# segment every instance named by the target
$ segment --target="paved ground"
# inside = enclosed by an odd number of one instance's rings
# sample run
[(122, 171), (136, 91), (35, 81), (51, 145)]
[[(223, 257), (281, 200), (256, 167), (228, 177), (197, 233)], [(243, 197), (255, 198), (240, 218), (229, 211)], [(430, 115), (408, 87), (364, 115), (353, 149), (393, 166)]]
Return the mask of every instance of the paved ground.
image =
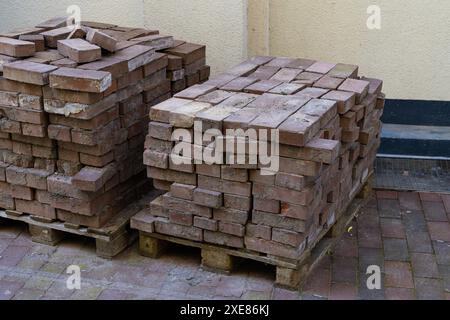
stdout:
[[(0, 228), (0, 299), (203, 299), (365, 299), (450, 299), (450, 196), (421, 193), (400, 193), (380, 190), (373, 198), (353, 224), (353, 228), (342, 240), (332, 256), (327, 257), (310, 278), (302, 293), (298, 293), (273, 287), (274, 272), (273, 268), (245, 260), (232, 276), (219, 275), (204, 271), (199, 266), (200, 260), (198, 251), (180, 247), (175, 248), (158, 261), (138, 256), (136, 243), (113, 261), (97, 258), (92, 240), (74, 237), (66, 240), (57, 247), (49, 247), (32, 243), (23, 225), (4, 221)], [(73, 264), (80, 265), (82, 272), (81, 290), (68, 290), (66, 286), (66, 268)], [(378, 290), (368, 290), (366, 285), (368, 265), (378, 265), (382, 272), (382, 288)]]

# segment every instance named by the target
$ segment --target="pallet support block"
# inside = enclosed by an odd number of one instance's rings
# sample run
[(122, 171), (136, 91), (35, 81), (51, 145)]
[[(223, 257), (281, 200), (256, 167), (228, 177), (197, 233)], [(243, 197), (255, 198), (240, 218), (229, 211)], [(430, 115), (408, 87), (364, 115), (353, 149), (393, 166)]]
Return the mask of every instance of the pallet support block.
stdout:
[(29, 224), (29, 230), (31, 237), (32, 241), (35, 242), (47, 245), (54, 246), (58, 244), (64, 237), (65, 236), (63, 232), (49, 228)]
[(137, 233), (130, 231), (125, 231), (119, 235), (115, 238), (109, 241), (101, 240), (103, 239), (96, 239), (96, 252), (97, 256), (108, 259), (111, 259), (117, 255), (130, 245), (136, 239)]
[(302, 278), (302, 271), (300, 270), (293, 269), (281, 267), (277, 267), (276, 270), (276, 282), (275, 282), (277, 286), (292, 289), (298, 289)]
[(227, 274), (231, 272), (233, 268), (234, 262), (234, 257), (228, 254), (224, 253), (219, 250), (213, 250), (202, 248), (201, 252), (202, 260), (202, 266), (203, 268), (225, 273)]
[(167, 245), (165, 241), (158, 239), (152, 237), (140, 232), (139, 237), (139, 251), (141, 255), (155, 259), (160, 257), (163, 252), (164, 252)]

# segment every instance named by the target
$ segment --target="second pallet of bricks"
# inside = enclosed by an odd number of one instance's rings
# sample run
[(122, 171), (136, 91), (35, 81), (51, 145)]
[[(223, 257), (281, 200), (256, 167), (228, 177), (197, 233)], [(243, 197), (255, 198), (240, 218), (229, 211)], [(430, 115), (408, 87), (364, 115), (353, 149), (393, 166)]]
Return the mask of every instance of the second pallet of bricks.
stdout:
[[(152, 107), (144, 160), (149, 178), (153, 178), (155, 186), (167, 192), (152, 203), (132, 220), (132, 226), (142, 231), (240, 249), (245, 249), (275, 257), (295, 260), (315, 243), (322, 231), (335, 223), (371, 173), (380, 142), (381, 118), (384, 106), (384, 96), (381, 92), (382, 81), (358, 76), (358, 66), (282, 57), (255, 57), (202, 84), (184, 90), (171, 99)], [(279, 167), (270, 175), (264, 174), (260, 169), (272, 170), (258, 163), (239, 164), (227, 162), (231, 155), (225, 146), (217, 147), (232, 135), (242, 140), (242, 134), (230, 133), (229, 129), (277, 129), (279, 136)], [(220, 162), (215, 164), (195, 163), (192, 155), (197, 151), (213, 154), (217, 151)], [(212, 128), (222, 136), (212, 143), (195, 139), (196, 134)], [(241, 154), (251, 158), (250, 146), (257, 139), (244, 136), (246, 147)], [(194, 139), (178, 142), (180, 132), (192, 133)], [(202, 123), (202, 130), (195, 126), (196, 120)]]

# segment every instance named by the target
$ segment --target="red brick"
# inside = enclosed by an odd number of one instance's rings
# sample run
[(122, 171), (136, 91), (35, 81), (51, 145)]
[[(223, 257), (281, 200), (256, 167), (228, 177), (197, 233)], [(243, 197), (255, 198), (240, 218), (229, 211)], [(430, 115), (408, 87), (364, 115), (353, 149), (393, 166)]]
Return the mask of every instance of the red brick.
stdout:
[(86, 40), (101, 47), (102, 48), (110, 52), (114, 52), (116, 50), (117, 40), (114, 38), (98, 30), (90, 28), (87, 32), (86, 36)]
[(352, 79), (346, 79), (339, 87), (338, 89), (342, 91), (354, 92), (356, 95), (356, 103), (359, 103), (358, 104), (362, 102), (366, 96), (368, 92), (370, 83), (367, 81)]
[(245, 234), (245, 228), (244, 226), (240, 224), (223, 222), (219, 222), (219, 230), (220, 232), (236, 236), (241, 237), (243, 237)]
[(16, 205), (16, 209), (17, 211), (51, 219), (56, 219), (56, 213), (55, 209), (48, 205), (40, 203), (36, 201), (15, 200)]
[(191, 201), (189, 201), (172, 197), (170, 194), (164, 194), (163, 197), (163, 204), (165, 208), (174, 211), (182, 212), (186, 212), (200, 216), (206, 217), (207, 218), (211, 218), (212, 214), (211, 208), (200, 206)]
[(45, 190), (47, 190), (47, 178), (50, 174), (50, 172), (46, 170), (36, 169), (31, 168), (26, 170), (26, 178), (27, 186), (34, 189)]
[(85, 165), (89, 166), (98, 167), (103, 167), (112, 162), (113, 162), (114, 158), (114, 154), (112, 151), (102, 156), (95, 156), (82, 153), (79, 154), (79, 162), (80, 162)]
[(19, 40), (35, 43), (35, 51), (37, 52), (41, 51), (45, 51), (45, 40), (43, 36), (38, 34), (30, 34), (26, 35), (21, 35), (19, 36)]
[(8, 56), (17, 57), (28, 57), (34, 55), (35, 51), (35, 44), (32, 42), (15, 39), (0, 37), (0, 53)]
[(167, 53), (173, 55), (178, 56), (182, 58), (184, 64), (190, 64), (197, 60), (205, 57), (206, 53), (206, 48), (204, 45), (200, 45), (191, 43), (185, 43), (181, 45), (174, 48), (171, 48), (164, 51)]
[(301, 254), (302, 250), (295, 249), (291, 247), (271, 241), (269, 241), (262, 239), (247, 237), (245, 237), (245, 245), (247, 249), (259, 252), (267, 253), (267, 254), (293, 259), (298, 259), (299, 255)]
[(193, 224), (193, 215), (190, 213), (172, 210), (171, 209), (167, 209), (167, 211), (170, 222), (175, 224), (187, 226), (192, 226)]
[(329, 72), (334, 68), (336, 67), (336, 64), (325, 62), (320, 61), (313, 64), (305, 70), (308, 72), (312, 72), (325, 74)]
[(150, 122), (149, 127), (149, 135), (154, 138), (169, 141), (171, 140), (172, 133), (173, 127), (170, 125), (165, 123), (155, 122)]
[(87, 92), (100, 93), (105, 91), (112, 85), (112, 77), (109, 72), (66, 68), (60, 68), (50, 74), (50, 85), (52, 88), (72, 90), (77, 90)]
[(247, 182), (248, 180), (248, 171), (245, 169), (238, 169), (230, 167), (231, 166), (222, 165), (221, 168), (221, 178), (225, 180), (235, 181), (242, 182)]
[(251, 197), (240, 196), (236, 195), (226, 194), (225, 192), (224, 197), (224, 207), (234, 209), (240, 210), (247, 211), (251, 210), (252, 202)]
[(198, 228), (172, 224), (162, 221), (155, 221), (155, 228), (156, 232), (163, 234), (174, 236), (191, 240), (196, 241), (203, 241), (203, 230)]
[(276, 228), (272, 228), (272, 239), (273, 241), (288, 245), (295, 247), (298, 247), (305, 239), (304, 235), (303, 235), (299, 233), (288, 230)]
[(338, 113), (340, 114), (344, 114), (350, 110), (355, 106), (356, 96), (354, 93), (341, 91), (332, 91), (322, 96), (323, 99), (327, 99), (337, 101), (338, 105)]
[(11, 194), (14, 198), (24, 200), (33, 200), (34, 198), (34, 194), (33, 189), (26, 187), (18, 185), (11, 185)]
[(86, 41), (82, 39), (73, 39), (59, 40), (57, 44), (59, 53), (64, 56), (78, 63), (86, 63), (91, 62), (97, 60), (101, 58), (101, 48)]
[(272, 213), (280, 213), (280, 201), (276, 200), (262, 199), (255, 197), (253, 199), (253, 207), (255, 210), (264, 211)]
[(49, 83), (49, 73), (57, 69), (57, 66), (51, 66), (44, 64), (37, 63), (26, 61), (17, 61), (8, 64), (4, 66), (3, 75), (6, 79), (32, 84), (41, 85), (45, 85)]
[(57, 157), (57, 152), (55, 148), (44, 147), (40, 146), (33, 145), (32, 148), (32, 155), (35, 157), (39, 158), (52, 159), (56, 159)]
[(268, 226), (251, 224), (247, 224), (246, 227), (246, 236), (252, 238), (259, 238), (267, 240), (271, 240), (272, 238), (272, 228)]
[(218, 223), (216, 220), (210, 219), (203, 217), (195, 216), (194, 219), (194, 226), (199, 228), (211, 231), (218, 231)]
[(45, 42), (47, 47), (53, 48), (57, 48), (57, 44), (58, 40), (62, 40), (67, 38), (70, 34), (72, 34), (72, 38), (83, 38), (85, 35), (85, 31), (81, 28), (77, 28), (74, 33), (73, 31), (73, 27), (71, 26), (65, 26), (47, 31), (40, 33), (40, 34), (44, 36)]
[(146, 150), (144, 153), (144, 164), (148, 166), (164, 169), (168, 169), (169, 167), (169, 155), (164, 153), (160, 153), (155, 151), (150, 150)]
[(103, 168), (85, 167), (73, 177), (72, 182), (74, 186), (84, 191), (89, 191), (93, 192), (97, 191), (104, 186), (107, 181), (116, 173), (116, 169), (113, 165), (109, 165)]
[(152, 61), (154, 52), (154, 48), (149, 47), (140, 45), (134, 45), (127, 48), (116, 52), (113, 56), (116, 59), (124, 61), (127, 61), (128, 65), (128, 71), (130, 72), (147, 64)]
[(336, 90), (340, 84), (345, 80), (342, 79), (333, 77), (326, 75), (319, 79), (313, 86), (315, 87), (333, 90)]
[(243, 248), (244, 246), (244, 242), (243, 238), (218, 232), (213, 232), (206, 230), (204, 232), (204, 241), (206, 242), (224, 246), (234, 247), (239, 248)]
[[(328, 74), (330, 76), (344, 79), (347, 78), (356, 78), (358, 74), (358, 71), (359, 67), (355, 65), (343, 64), (338, 63)], [(365, 80), (367, 79), (362, 79)]]
[(236, 223), (244, 225), (247, 223), (249, 216), (249, 212), (245, 211), (227, 208), (222, 208), (218, 209), (214, 209), (213, 212), (213, 216), (214, 220), (222, 221), (227, 222)]
[(178, 198), (187, 200), (192, 201), (193, 199), (194, 193), (194, 189), (195, 191), (196, 187), (192, 185), (188, 185), (176, 183), (171, 184), (170, 192), (171, 196)]

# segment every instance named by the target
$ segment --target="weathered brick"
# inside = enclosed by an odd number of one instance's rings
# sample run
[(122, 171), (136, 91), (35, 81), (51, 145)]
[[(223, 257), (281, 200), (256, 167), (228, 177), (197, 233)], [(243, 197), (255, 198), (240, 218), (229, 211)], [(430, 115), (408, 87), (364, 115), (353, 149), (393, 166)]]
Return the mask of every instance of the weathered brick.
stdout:
[(73, 177), (72, 182), (74, 186), (84, 191), (89, 191), (93, 192), (97, 191), (116, 173), (116, 169), (114, 165), (109, 165), (103, 168), (85, 167)]
[(192, 226), (193, 224), (193, 214), (191, 213), (173, 210), (169, 209), (165, 209), (167, 212), (168, 217), (170, 222), (175, 224), (187, 226)]
[(279, 200), (285, 202), (290, 202), (294, 204), (307, 205), (312, 202), (316, 193), (317, 186), (306, 187), (303, 191), (298, 191), (277, 187), (267, 186), (259, 184), (253, 184), (253, 195), (263, 199), (275, 200)]
[(52, 72), (49, 77), (50, 81), (50, 85), (52, 88), (72, 90), (76, 89), (80, 91), (99, 93), (106, 91), (112, 85), (112, 77), (109, 72), (66, 68), (61, 68)]
[(368, 92), (370, 83), (368, 81), (352, 79), (346, 79), (339, 87), (338, 89), (342, 91), (354, 92), (356, 95), (356, 103), (361, 103), (366, 96)]
[(28, 57), (34, 55), (35, 51), (35, 44), (32, 42), (15, 39), (3, 37), (0, 37), (0, 53), (8, 56), (17, 57)]
[(11, 194), (13, 198), (24, 200), (28, 200), (30, 201), (34, 199), (34, 190), (28, 187), (17, 185), (12, 184), (11, 187)]
[(191, 240), (196, 241), (203, 241), (203, 233), (202, 229), (194, 227), (188, 226), (177, 225), (162, 221), (155, 221), (155, 228), (156, 232), (163, 234), (174, 236)]
[(184, 64), (189, 64), (194, 62), (195, 61), (205, 57), (206, 53), (206, 48), (204, 45), (200, 45), (191, 43), (185, 43), (175, 47), (165, 50), (166, 53), (177, 56), (182, 58)]
[(253, 201), (253, 209), (278, 214), (276, 213), (280, 213), (280, 201), (276, 200), (260, 199), (254, 196)]
[(189, 201), (172, 197), (170, 194), (164, 194), (163, 197), (163, 204), (165, 208), (171, 210), (181, 212), (186, 212), (200, 216), (206, 217), (207, 218), (211, 218), (212, 214), (211, 208), (209, 208), (195, 204), (193, 201)]
[(38, 34), (23, 34), (19, 36), (19, 40), (35, 43), (35, 51), (37, 52), (41, 51), (45, 51), (45, 40), (43, 36)]
[(238, 182), (223, 180), (211, 177), (207, 177), (199, 175), (198, 178), (198, 186), (201, 188), (218, 192), (226, 192), (233, 195), (250, 196), (251, 194), (251, 183)]
[(260, 224), (268, 226), (276, 227), (298, 232), (305, 232), (306, 230), (305, 222), (301, 220), (294, 219), (275, 214), (259, 211), (254, 210), (252, 216), (252, 222), (255, 224)]
[(249, 212), (247, 211), (233, 209), (227, 208), (221, 208), (219, 209), (214, 209), (213, 212), (213, 219), (215, 220), (240, 224), (245, 225), (248, 220), (249, 216)]
[(173, 126), (169, 124), (158, 122), (150, 122), (149, 127), (149, 135), (154, 138), (162, 140), (169, 141), (171, 140), (172, 134)]
[(244, 246), (244, 242), (243, 238), (218, 232), (213, 232), (206, 230), (204, 232), (204, 241), (210, 243), (226, 246), (238, 248), (243, 248)]
[(245, 211), (247, 211), (251, 210), (252, 204), (252, 202), (251, 197), (227, 194), (226, 193), (223, 195), (224, 199), (224, 207), (234, 209)]
[(144, 164), (150, 166), (158, 168), (165, 169), (169, 168), (169, 155), (164, 153), (160, 153), (155, 151), (150, 150), (146, 150), (144, 153)]
[(245, 228), (243, 225), (234, 223), (224, 222), (220, 221), (219, 224), (219, 230), (220, 232), (232, 235), (239, 237), (243, 237), (245, 234)]
[(152, 61), (154, 53), (154, 48), (140, 45), (134, 45), (125, 49), (117, 51), (113, 56), (116, 59), (124, 61), (127, 61), (128, 67), (128, 71), (130, 72), (147, 64)]
[(3, 66), (3, 76), (10, 80), (32, 84), (39, 85), (45, 85), (49, 83), (49, 73), (57, 69), (57, 67), (44, 64), (37, 63), (26, 61), (16, 61)]
[(208, 190), (199, 188), (194, 189), (193, 197), (193, 201), (197, 204), (208, 207), (213, 208), (219, 208), (222, 206), (223, 202), (223, 197), (222, 193)]
[(259, 238), (267, 240), (271, 240), (272, 236), (272, 228), (268, 226), (251, 224), (247, 224), (246, 227), (246, 236), (252, 238)]
[(216, 220), (210, 219), (204, 217), (194, 216), (194, 226), (199, 228), (211, 231), (218, 231), (218, 223)]
[(249, 237), (245, 237), (245, 245), (248, 249), (269, 254), (276, 256), (288, 258), (293, 259), (297, 259), (303, 251), (303, 248), (298, 249), (271, 241), (255, 238)]
[(304, 235), (297, 232), (294, 232), (290, 230), (281, 229), (277, 228), (272, 228), (272, 239), (273, 241), (288, 245), (296, 248), (300, 246), (300, 245), (305, 239)]
[(233, 168), (222, 164), (221, 169), (221, 178), (225, 180), (235, 181), (242, 182), (247, 182), (248, 180), (248, 171), (245, 169), (239, 169)]
[(191, 201), (193, 200), (194, 192), (196, 188), (195, 186), (176, 183), (171, 184), (170, 192), (173, 197), (174, 197)]
[(46, 204), (41, 203), (37, 201), (29, 201), (17, 199), (15, 201), (17, 211), (51, 219), (55, 219), (56, 217), (56, 213), (55, 209), (50, 206)]
[(59, 40), (57, 44), (59, 53), (64, 56), (78, 63), (86, 63), (91, 62), (97, 60), (101, 58), (101, 48), (86, 41), (82, 39), (73, 39)]
[(117, 40), (107, 34), (95, 29), (91, 28), (89, 28), (86, 35), (86, 40), (93, 44), (97, 45), (102, 48), (110, 52), (114, 52), (116, 50)]
[(307, 72), (312, 72), (325, 74), (329, 72), (334, 68), (336, 67), (336, 64), (326, 62), (318, 61), (320, 62), (316, 62), (306, 69)]

